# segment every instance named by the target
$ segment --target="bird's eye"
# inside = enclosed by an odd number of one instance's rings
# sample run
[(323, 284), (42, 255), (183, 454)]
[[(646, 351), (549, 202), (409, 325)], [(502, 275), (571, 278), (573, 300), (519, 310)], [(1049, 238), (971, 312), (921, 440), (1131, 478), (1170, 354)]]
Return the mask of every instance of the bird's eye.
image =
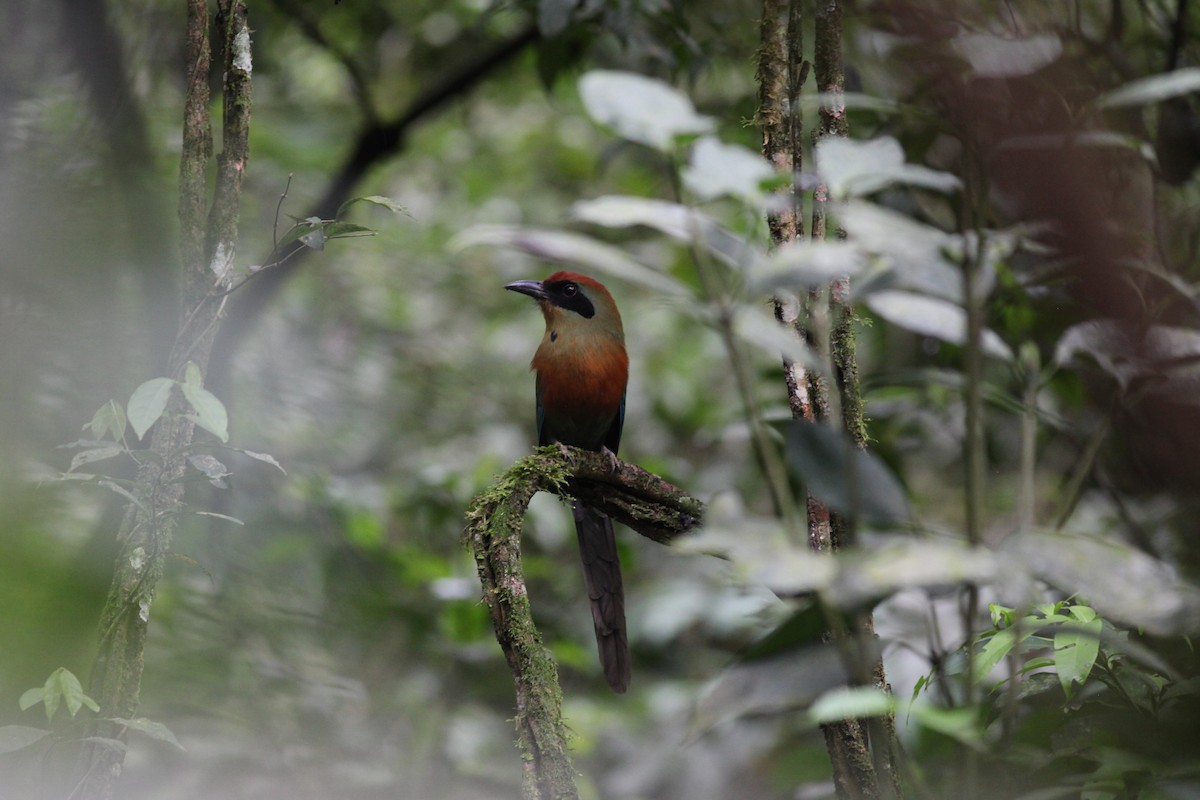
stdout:
[(577, 285), (569, 282), (564, 285), (562, 291), (565, 297), (572, 297), (576, 295), (578, 291)]

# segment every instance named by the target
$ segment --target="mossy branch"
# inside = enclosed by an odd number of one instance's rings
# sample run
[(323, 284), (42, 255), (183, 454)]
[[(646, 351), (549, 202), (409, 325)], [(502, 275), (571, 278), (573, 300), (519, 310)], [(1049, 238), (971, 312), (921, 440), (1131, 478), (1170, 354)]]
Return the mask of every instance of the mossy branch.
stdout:
[(557, 669), (534, 624), (521, 561), (520, 534), (530, 499), (539, 491), (578, 498), (608, 513), (613, 519), (658, 542), (666, 543), (700, 524), (705, 505), (652, 473), (594, 452), (548, 446), (512, 465), (488, 490), (475, 498), (469, 511), (466, 538), (474, 557), (496, 636), (514, 677), (517, 713), (515, 721), (524, 770), (524, 797), (528, 800), (555, 800), (578, 797), (566, 742)]

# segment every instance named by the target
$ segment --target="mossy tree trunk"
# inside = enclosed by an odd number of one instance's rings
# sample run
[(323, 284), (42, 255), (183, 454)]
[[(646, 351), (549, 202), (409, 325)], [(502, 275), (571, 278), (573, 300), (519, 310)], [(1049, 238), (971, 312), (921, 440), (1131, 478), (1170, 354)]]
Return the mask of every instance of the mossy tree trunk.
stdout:
[[(237, 243), (241, 185), (247, 164), (251, 92), (250, 30), (243, 0), (219, 0), (215, 23), (221, 30), (223, 83), (223, 134), (213, 198), (209, 203), (206, 182), (213, 149), (209, 84), (212, 56), (209, 7), (206, 0), (188, 0), (185, 39), (185, 97), (179, 207), (182, 272), (181, 319), (169, 358), (168, 376), (181, 381), (190, 362), (206, 373)], [(100, 618), (98, 648), (88, 688), (100, 705), (100, 718), (77, 761), (72, 797), (111, 798), (124, 764), (126, 726), (121, 721), (133, 718), (138, 707), (146, 641), (154, 596), (170, 547), (176, 520), (182, 508), (186, 449), (193, 441), (196, 425), (186, 417), (180, 392), (175, 392), (166, 412), (153, 428), (148, 453), (139, 471), (131, 502), (118, 532), (119, 549), (110, 590)]]

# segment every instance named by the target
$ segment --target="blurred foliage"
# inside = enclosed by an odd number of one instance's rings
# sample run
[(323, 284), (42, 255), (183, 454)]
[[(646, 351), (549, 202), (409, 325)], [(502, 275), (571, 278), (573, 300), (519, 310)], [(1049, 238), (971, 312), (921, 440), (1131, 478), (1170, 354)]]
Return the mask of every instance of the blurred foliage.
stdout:
[[(851, 141), (812, 154), (799, 183), (811, 191), (818, 167), (836, 196), (846, 240), (768, 254), (753, 116), (757, 4), (698, 2), (274, 2), (250, 9), (255, 36), (255, 106), (238, 268), (268, 262), (281, 193), (284, 213), (305, 220), (359, 139), (492, 49), (528, 36), (516, 55), (417, 120), (352, 191), (396, 200), (409, 216), (360, 202), (346, 216), (379, 234), (307, 254), (261, 311), (239, 322), (223, 378), (202, 388), (228, 409), (229, 443), (221, 489), (201, 469), (189, 489), (190, 508), (238, 519), (189, 515), (154, 603), (142, 699), (122, 786), (126, 797), (515, 797), (521, 774), (512, 743), (512, 689), (460, 539), (467, 500), (533, 444), (531, 357), (542, 323), (501, 286), (551, 271), (533, 243), (600, 270), (623, 310), (633, 364), (623, 456), (713, 502), (709, 529), (678, 549), (619, 533), (636, 670), (631, 694), (614, 701), (598, 674), (568, 512), (549, 497), (535, 501), (527, 524), (526, 571), (541, 630), (559, 662), (584, 797), (788, 798), (832, 796), (819, 720), (885, 709), (874, 697), (844, 690), (855, 668), (820, 640), (829, 622), (874, 606), (908, 767), (912, 797), (1193, 797), (1200, 789), (1196, 752), (1197, 503), (1200, 199), (1195, 173), (1199, 20), (1164, 2), (966, 4), (942, 0), (855, 2), (845, 17)], [(35, 686), (79, 699), (64, 675), (87, 675), (122, 509), (118, 493), (54, 477), (70, 470), (76, 439), (119, 439), (116, 411), (97, 413), (157, 376), (175, 325), (174, 189), (179, 138), (182, 8), (156, 0), (119, 4), (0, 6), (0, 445), (6, 526), (0, 577), (0, 796), (35, 796), (71, 723), (21, 704)], [(769, 324), (768, 295), (823, 284), (832, 266), (852, 276), (873, 452), (866, 470), (895, 475), (858, 550), (835, 562), (813, 556), (773, 519), (735, 371), (743, 367), (766, 420), (788, 415), (777, 353), (795, 346)], [(987, 282), (985, 547), (963, 545), (962, 261), (977, 256)], [(848, 457), (821, 466), (785, 437), (796, 482), (855, 497)], [(654, 106), (666, 139), (624, 128), (643, 84), (612, 84), (630, 71), (666, 80)], [(732, 364), (714, 309), (741, 317), (742, 362)], [(1000, 616), (963, 619), (963, 584), (975, 583)], [(987, 193), (968, 195), (962, 177), (983, 152)], [(96, 464), (118, 487), (132, 467), (116, 456)], [(1099, 646), (1068, 625), (1067, 616), (1086, 628), (1102, 618)], [(678, 118), (662, 98), (679, 96), (695, 116)]]

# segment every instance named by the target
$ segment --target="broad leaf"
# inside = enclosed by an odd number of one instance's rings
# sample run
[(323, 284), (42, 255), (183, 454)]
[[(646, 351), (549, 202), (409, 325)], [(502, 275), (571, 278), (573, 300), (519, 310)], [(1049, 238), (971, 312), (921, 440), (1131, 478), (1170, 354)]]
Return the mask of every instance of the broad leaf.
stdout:
[(692, 244), (708, 252), (725, 265), (737, 268), (757, 263), (762, 257), (757, 245), (723, 227), (707, 214), (679, 204), (655, 199), (610, 195), (575, 203), (571, 209), (571, 216), (578, 220), (607, 227), (645, 226), (659, 231), (679, 241)]
[(156, 378), (145, 382), (135, 389), (126, 406), (128, 422), (140, 440), (153, 424), (161, 417), (164, 412), (172, 390), (177, 383), (169, 378)]
[(906, 164), (903, 150), (898, 141), (888, 136), (866, 141), (853, 140), (843, 137), (827, 137), (816, 143), (815, 152), (818, 172), (826, 182), (829, 195), (835, 199), (842, 199), (870, 194), (897, 183), (917, 186), (943, 192), (951, 192), (961, 187), (961, 181), (952, 174), (933, 170), (922, 166)]
[(895, 711), (895, 700), (893, 696), (875, 687), (856, 686), (832, 689), (819, 697), (808, 710), (809, 721), (817, 725), (850, 719), (859, 719), (890, 714)]
[[(854, 201), (837, 205), (837, 219), (847, 232), (851, 241), (867, 252), (877, 255), (893, 273), (896, 286), (949, 300), (961, 305), (963, 298), (961, 267), (962, 237), (916, 221), (894, 211), (864, 201)], [(987, 291), (993, 279), (991, 268), (985, 268), (982, 291)]]
[(233, 448), (237, 451), (249, 457), (274, 466), (278, 469), (286, 476), (287, 472), (275, 458), (269, 454), (251, 451), (239, 448)]
[(223, 442), (228, 441), (228, 420), (227, 413), (222, 403), (216, 396), (204, 389), (185, 383), (182, 388), (185, 396), (192, 408), (196, 411), (196, 415), (189, 415), (189, 419), (210, 432)]
[[(886, 291), (875, 293), (867, 297), (865, 302), (872, 311), (887, 321), (916, 333), (961, 346), (966, 344), (967, 318), (964, 309), (946, 301), (903, 291)], [(1013, 359), (1012, 352), (1000, 337), (993, 331), (986, 329), (982, 332), (982, 348), (984, 353), (1008, 361)]]
[(685, 186), (703, 200), (710, 200), (725, 196), (735, 197), (752, 204), (761, 203), (764, 198), (763, 183), (777, 178), (775, 167), (758, 153), (740, 145), (726, 144), (711, 136), (704, 136), (692, 145), (688, 165), (682, 170), (682, 179)]
[(205, 476), (216, 488), (226, 488), (227, 484), (222, 479), (231, 473), (226, 466), (213, 456), (206, 454), (194, 454), (187, 457), (188, 462)]
[(0, 754), (12, 753), (30, 746), (50, 735), (50, 731), (21, 725), (0, 726)]
[(1076, 622), (1067, 622), (1057, 630), (1054, 637), (1054, 665), (1064, 692), (1069, 699), (1073, 693), (1073, 684), (1083, 685), (1090, 673), (1098, 657), (1103, 623), (1091, 608), (1084, 606), (1071, 606), (1069, 612)]
[(1098, 103), (1099, 107), (1104, 108), (1151, 104), (1182, 95), (1200, 92), (1200, 67), (1190, 67), (1143, 78), (1133, 81), (1101, 97)]
[(689, 98), (661, 81), (630, 72), (597, 70), (584, 74), (579, 83), (580, 96), (587, 111), (594, 120), (613, 129), (619, 136), (665, 152), (672, 148), (677, 137), (706, 133), (713, 128), (712, 119), (698, 114)]
[(372, 196), (364, 196), (352, 198), (342, 203), (335, 215), (335, 219), (341, 219), (345, 212), (353, 205), (361, 202), (376, 205), (384, 208), (398, 215), (408, 213), (404, 206), (393, 199), (385, 196), (374, 195)]
[(81, 451), (74, 456), (68, 471), (71, 472), (84, 465), (111, 458), (121, 454), (125, 452), (125, 448), (118, 444), (114, 444), (98, 448)]
[(952, 40), (953, 49), (968, 62), (977, 75), (991, 78), (1012, 77), (1032, 74), (1058, 59), (1062, 52), (1062, 43), (1055, 34), (1037, 35), (1020, 38), (1008, 38), (985, 33), (961, 33)]
[(858, 447), (844, 434), (827, 426), (800, 421), (788, 421), (781, 426), (785, 432), (787, 462), (794, 475), (805, 484), (809, 492), (830, 508), (842, 514), (885, 523), (906, 520), (910, 514), (905, 492), (889, 468), (872, 453)]
[(185, 750), (173, 733), (164, 724), (145, 718), (137, 718), (129, 719), (115, 718), (111, 720), (131, 730), (137, 731), (153, 739), (169, 743), (180, 750)]
[(111, 434), (111, 438), (115, 441), (120, 441), (124, 435), (127, 421), (124, 408), (119, 404), (110, 399), (95, 412), (92, 419), (84, 428), (90, 428), (93, 436), (97, 439), (103, 439), (106, 434)]
[(1153, 634), (1168, 636), (1200, 633), (1200, 590), (1180, 578), (1170, 565), (1124, 543), (1082, 536), (1044, 531), (1024, 531), (1012, 535), (1003, 543), (1002, 550), (1017, 559), (1027, 571), (1067, 594), (1076, 594), (1087, 598), (1103, 618), (1132, 627), (1140, 627)]
[(827, 286), (835, 280), (857, 276), (867, 265), (867, 255), (856, 245), (843, 241), (827, 240), (823, 241), (794, 241), (780, 246), (763, 261), (748, 268), (748, 291), (752, 294), (773, 294), (781, 290), (799, 291)]
[(774, 657), (736, 664), (723, 673), (709, 692), (700, 699), (696, 712), (696, 722), (702, 729), (712, 727), (720, 723), (746, 716), (789, 712), (807, 707), (823, 693), (846, 684), (848, 677), (844, 663), (836, 648), (828, 643), (782, 654)]

